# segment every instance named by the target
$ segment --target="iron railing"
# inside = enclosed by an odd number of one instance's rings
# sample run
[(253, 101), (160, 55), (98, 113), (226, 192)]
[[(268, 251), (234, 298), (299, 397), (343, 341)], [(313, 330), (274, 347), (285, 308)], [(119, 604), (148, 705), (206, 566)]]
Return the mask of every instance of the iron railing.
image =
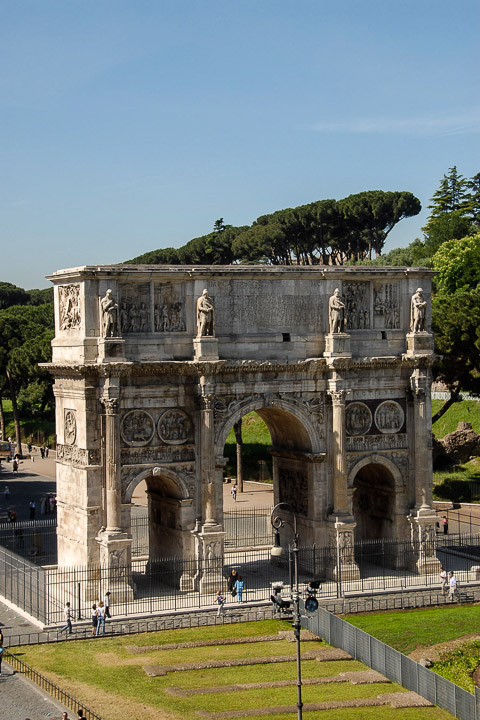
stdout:
[(24, 662), (14, 654), (5, 650), (5, 661), (14, 668), (16, 672), (19, 672), (32, 681), (51, 696), (74, 712), (82, 708), (84, 720), (103, 720), (100, 716), (94, 712), (67, 692), (51, 681), (35, 669)]
[[(0, 594), (47, 625), (62, 623), (64, 604), (69, 601), (76, 620), (89, 620), (93, 602), (103, 598), (106, 591), (110, 590), (115, 615), (129, 616), (183, 610), (195, 610), (214, 604), (217, 589), (225, 590), (232, 568), (244, 577), (247, 589), (243, 601), (269, 601), (272, 584), (280, 584), (290, 593), (292, 585), (292, 565), (288, 551), (281, 559), (272, 560), (269, 548), (234, 550), (217, 557), (197, 558), (133, 558), (131, 565), (111, 568), (100, 565), (41, 568), (5, 548), (0, 548)], [(320, 580), (319, 597), (336, 598), (365, 593), (428, 588), (440, 591), (441, 581), (433, 561), (434, 572), (419, 573), (417, 562), (419, 557), (432, 561), (437, 558), (447, 570), (455, 570), (460, 586), (478, 579), (476, 553), (480, 548), (480, 536), (460, 536), (449, 536), (436, 548), (410, 542), (379, 541), (360, 543), (354, 547), (309, 547), (299, 549), (299, 582), (306, 585), (311, 579)]]

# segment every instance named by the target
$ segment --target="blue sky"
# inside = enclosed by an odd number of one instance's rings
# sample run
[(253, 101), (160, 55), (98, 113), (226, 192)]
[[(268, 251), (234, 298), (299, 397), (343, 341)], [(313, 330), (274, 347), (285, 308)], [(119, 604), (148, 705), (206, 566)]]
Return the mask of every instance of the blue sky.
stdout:
[(387, 248), (405, 245), (421, 234), (429, 200), (451, 165), (468, 178), (479, 172), (480, 109), (479, 76), (480, 4), (476, 1), (378, 0), (242, 0), (3, 0), (0, 6), (0, 113), (1, 125), (0, 236), (4, 253), (0, 278), (27, 288), (49, 286), (43, 276), (63, 267), (119, 262), (159, 247), (180, 246), (192, 238), (210, 232), (217, 217), (233, 225), (249, 224), (259, 215), (325, 198), (339, 198), (368, 189), (409, 190), (419, 197), (424, 209), (421, 215), (402, 222), (391, 234)]

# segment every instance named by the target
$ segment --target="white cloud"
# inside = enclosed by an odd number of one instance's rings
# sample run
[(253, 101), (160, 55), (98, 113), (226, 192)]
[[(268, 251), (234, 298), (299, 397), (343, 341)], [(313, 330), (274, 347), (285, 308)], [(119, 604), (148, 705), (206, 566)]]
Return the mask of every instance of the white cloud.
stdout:
[(345, 120), (331, 121), (321, 121), (310, 126), (312, 130), (317, 132), (363, 134), (383, 133), (388, 134), (419, 135), (449, 135), (476, 132), (480, 132), (480, 110), (471, 111), (455, 115), (431, 117), (385, 117), (379, 116), (375, 117), (351, 118)]

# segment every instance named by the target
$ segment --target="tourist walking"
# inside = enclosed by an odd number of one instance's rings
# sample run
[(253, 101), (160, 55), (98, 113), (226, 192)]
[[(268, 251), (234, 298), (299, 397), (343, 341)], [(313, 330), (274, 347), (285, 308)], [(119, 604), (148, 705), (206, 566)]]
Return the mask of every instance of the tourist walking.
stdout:
[(225, 608), (226, 598), (220, 590), (217, 593), (216, 601), (218, 605), (217, 618), (221, 614), (225, 615)]
[(111, 619), (110, 606), (111, 608), (110, 602), (110, 598), (111, 594), (108, 590), (105, 594), (104, 598), (105, 616), (106, 618)]
[(65, 625), (60, 629), (60, 633), (68, 629), (68, 633), (71, 634), (73, 633), (72, 622), (72, 614), (70, 606), (70, 602), (66, 602), (64, 609), (64, 613)]
[(456, 576), (451, 570), (449, 573), (449, 599), (453, 602), (456, 595), (458, 602), (460, 599), (458, 588), (458, 582)]
[(30, 520), (34, 520), (35, 518), (36, 505), (35, 501), (31, 500), (29, 505), (30, 509)]
[(442, 525), (443, 529), (443, 532), (446, 536), (448, 533), (448, 520), (447, 516), (444, 515), (441, 520)]
[(17, 472), (18, 470), (18, 460), (16, 457), (13, 459), (12, 466), (13, 472)]
[(238, 603), (242, 603), (243, 593), (245, 589), (245, 583), (242, 577), (238, 575), (238, 579), (235, 583), (235, 589)]
[(104, 603), (100, 600), (98, 607), (98, 614), (96, 630), (97, 637), (100, 633), (100, 628), (105, 636), (105, 610)]
[(237, 488), (236, 484), (232, 487), (231, 492), (231, 494), (234, 501), (235, 502), (236, 502), (237, 492)]
[(4, 491), (4, 498), (7, 503), (9, 499), (9, 489), (8, 485), (6, 485)]

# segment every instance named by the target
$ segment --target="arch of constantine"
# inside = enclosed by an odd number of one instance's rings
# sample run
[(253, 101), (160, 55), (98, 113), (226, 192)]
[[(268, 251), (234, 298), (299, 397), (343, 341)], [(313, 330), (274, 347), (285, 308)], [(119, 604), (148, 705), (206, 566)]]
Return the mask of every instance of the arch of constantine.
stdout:
[[(162, 558), (198, 558), (198, 569), (181, 577), (181, 588), (211, 587), (217, 579), (208, 576), (213, 563), (199, 561), (223, 557), (223, 497), (224, 443), (234, 423), (253, 410), (265, 421), (272, 438), (274, 502), (287, 502), (295, 509), (302, 545), (354, 547), (356, 542), (384, 538), (411, 542), (416, 549), (411, 563), (418, 572), (435, 572), (435, 515), (431, 507), (431, 420), (430, 393), (433, 340), (430, 330), (431, 271), (422, 269), (388, 268), (217, 266), (90, 266), (58, 271), (49, 278), (54, 283), (56, 332), (50, 369), (55, 379), (57, 444), (58, 555), (60, 566), (101, 564), (108, 568), (129, 567), (131, 495), (141, 481), (147, 485), (151, 563)], [(351, 578), (357, 571), (353, 552), (345, 556)]]

